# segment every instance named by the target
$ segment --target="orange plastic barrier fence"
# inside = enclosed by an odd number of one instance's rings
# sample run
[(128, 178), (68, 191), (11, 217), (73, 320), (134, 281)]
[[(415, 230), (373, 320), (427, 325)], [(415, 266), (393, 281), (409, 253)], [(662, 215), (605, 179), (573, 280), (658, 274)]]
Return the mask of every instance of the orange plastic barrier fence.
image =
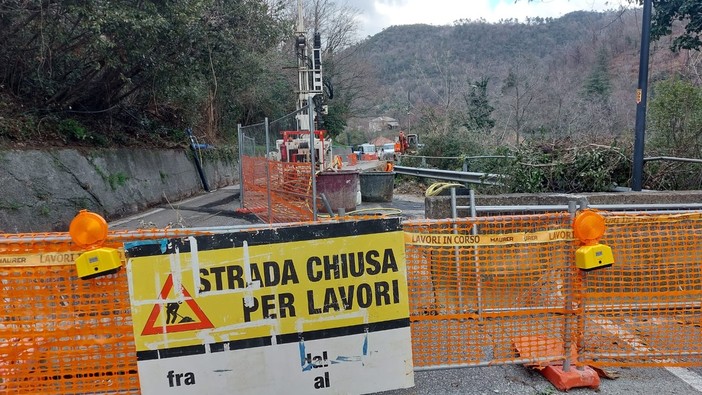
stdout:
[(544, 364), (564, 360), (570, 347), (578, 351), (570, 359), (576, 364), (598, 366), (702, 366), (702, 238), (702, 214), (660, 215), (606, 215), (607, 230), (601, 242), (613, 247), (615, 264), (611, 267), (582, 272), (574, 266), (575, 249), (580, 245), (572, 239), (570, 215), (564, 214), (478, 218), (452, 221), (422, 221), (405, 223), (414, 359), (415, 367), (472, 366), (506, 363)]
[(313, 219), (311, 181), (311, 165), (307, 163), (290, 163), (268, 160), (264, 157), (242, 156), (243, 183), (243, 205), (246, 210), (254, 214), (265, 223), (308, 222)]
[[(139, 393), (128, 289), (125, 271), (89, 280), (78, 280), (73, 262), (82, 252), (73, 242), (67, 232), (28, 234), (0, 234), (0, 299), (4, 303), (0, 317), (0, 393), (23, 394)], [(210, 233), (181, 229), (148, 229), (144, 230), (109, 232), (107, 242), (102, 246), (119, 248), (124, 242), (157, 238), (204, 235)]]
[(702, 213), (672, 215), (605, 215), (607, 228), (602, 242), (612, 247), (615, 263), (611, 268), (587, 272), (584, 276), (582, 333), (580, 354), (584, 363), (602, 366), (702, 366)]
[(566, 307), (565, 287), (577, 284), (567, 284), (568, 279), (577, 280), (577, 272), (572, 263), (576, 244), (572, 239), (569, 214), (550, 214), (544, 215), (480, 218), (473, 222), (464, 219), (456, 220), (404, 222), (405, 229), (413, 344), (413, 356), (415, 367), (468, 366), (522, 362), (549, 362), (553, 357), (522, 356), (516, 353), (515, 342), (527, 336), (544, 347), (560, 345), (562, 357), (564, 340), (576, 341), (575, 331), (566, 332), (566, 321), (574, 321), (575, 311)]
[(73, 264), (52, 266), (21, 266), (0, 268), (0, 294), (3, 301), (3, 311), (0, 323), (0, 393), (20, 394), (139, 393), (139, 388), (130, 312), (128, 290), (125, 271), (88, 281), (77, 280)]
[[(702, 218), (702, 214), (666, 215), (606, 215), (607, 229), (602, 242), (611, 246), (616, 257), (613, 267), (584, 272), (574, 267), (574, 256), (578, 243), (573, 240), (570, 215), (565, 213), (450, 220), (404, 222), (408, 273), (414, 364), (416, 368), (494, 365), (510, 363), (546, 364), (564, 359), (569, 349), (574, 364), (629, 366), (702, 366)], [(35, 235), (0, 235), (0, 297), (5, 305), (0, 320), (0, 393), (40, 394), (139, 393), (125, 270), (91, 280), (78, 280), (72, 262), (77, 251), (64, 233)], [(187, 230), (150, 231), (110, 233), (108, 246), (126, 241), (187, 235)], [(21, 257), (22, 253), (36, 253), (32, 258)]]

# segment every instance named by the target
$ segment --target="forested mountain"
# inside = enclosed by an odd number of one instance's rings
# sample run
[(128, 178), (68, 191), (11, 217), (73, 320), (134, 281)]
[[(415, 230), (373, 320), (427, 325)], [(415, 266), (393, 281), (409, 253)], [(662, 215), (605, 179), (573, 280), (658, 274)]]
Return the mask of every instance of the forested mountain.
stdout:
[[(606, 160), (602, 166), (578, 173), (593, 173), (597, 190), (627, 181), (634, 122), (642, 10), (625, 10), (602, 13), (575, 12), (556, 19), (535, 18), (488, 23), (481, 20), (459, 20), (451, 26), (408, 25), (394, 26), (358, 42), (353, 41), (357, 9), (328, 0), (305, 0), (305, 26), (322, 34), (324, 73), (334, 91), (323, 126), (341, 143), (357, 144), (378, 136), (368, 130), (369, 117), (394, 116), (406, 131), (421, 135), (427, 155), (446, 156), (505, 153), (528, 159), (514, 164), (527, 181), (516, 184), (526, 190), (554, 189), (567, 191), (582, 189), (581, 185), (555, 185), (549, 175), (568, 174), (572, 163)], [(0, 131), (0, 146), (20, 147), (68, 145), (108, 146), (141, 144), (183, 145), (186, 141), (183, 131), (187, 126), (210, 142), (235, 145), (236, 125), (276, 119), (294, 110), (296, 85), (294, 40), (296, 0), (204, 0), (82, 3), (38, 0), (14, 1), (0, 3)], [(650, 104), (647, 154), (702, 157), (702, 55), (686, 47), (697, 47), (702, 6), (694, 0), (685, 0), (686, 7), (655, 0), (657, 10), (654, 29), (664, 37), (652, 43)], [(667, 34), (667, 21), (679, 18), (681, 11), (693, 24), (674, 23), (672, 34)], [(658, 187), (678, 187), (681, 183), (668, 177), (659, 182)], [(684, 30), (698, 34), (678, 41)], [(457, 167), (447, 161), (439, 167)]]
[[(606, 190), (614, 184), (627, 185), (630, 176), (635, 117), (641, 29), (641, 9), (604, 12), (574, 12), (557, 19), (534, 18), (521, 22), (506, 19), (498, 23), (461, 20), (450, 26), (411, 25), (390, 27), (350, 49), (376, 76), (370, 97), (357, 107), (361, 116), (350, 121), (344, 140), (354, 142), (375, 137), (368, 129), (367, 117), (390, 116), (399, 120), (403, 129), (418, 134), (427, 144), (423, 154), (438, 156), (463, 156), (508, 153), (524, 159), (512, 169), (521, 180), (518, 190), (581, 190), (585, 188)], [(673, 34), (651, 43), (649, 107), (658, 119), (649, 119), (647, 155), (701, 157), (702, 111), (695, 103), (702, 97), (702, 56), (699, 51), (683, 49), (672, 51), (671, 47), (682, 26), (673, 25)], [(655, 188), (680, 187), (680, 178), (700, 170), (653, 164), (647, 168), (662, 173), (650, 176), (650, 184)], [(669, 91), (675, 89), (686, 91), (675, 99)], [(457, 167), (459, 162), (444, 162), (439, 167)], [(674, 141), (688, 140), (688, 144), (670, 145)], [(674, 115), (669, 108), (685, 108)], [(391, 136), (398, 131), (386, 131), (385, 135)], [(679, 125), (677, 130), (663, 125)]]
[[(491, 115), (501, 136), (516, 143), (526, 134), (543, 133), (571, 136), (577, 135), (617, 137), (632, 128), (639, 57), (641, 11), (608, 12), (610, 13), (575, 12), (556, 19), (531, 18), (525, 23), (508, 20), (493, 24), (482, 21), (459, 21), (453, 26), (431, 26), (425, 25), (393, 26), (361, 43), (355, 51), (377, 74), (375, 98), (380, 99), (367, 115), (390, 115), (400, 120), (404, 127), (414, 124), (418, 132), (443, 134), (455, 131), (469, 119), (471, 96), (476, 96), (480, 81), (487, 81), (485, 92), (487, 103), (495, 108)], [(697, 52), (670, 52), (668, 38), (652, 44), (651, 81), (656, 81), (678, 74), (687, 74)], [(409, 105), (411, 116), (406, 116)]]

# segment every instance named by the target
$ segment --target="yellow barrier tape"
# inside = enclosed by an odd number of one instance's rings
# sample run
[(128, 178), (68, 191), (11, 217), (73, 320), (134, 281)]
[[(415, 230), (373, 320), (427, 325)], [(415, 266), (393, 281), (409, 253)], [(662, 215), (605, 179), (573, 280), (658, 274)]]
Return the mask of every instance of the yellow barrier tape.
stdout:
[(696, 212), (692, 213), (672, 214), (667, 215), (655, 214), (647, 214), (645, 213), (641, 214), (619, 215), (605, 215), (606, 225), (612, 225), (644, 223), (660, 223), (664, 222), (667, 223), (678, 222), (688, 220), (702, 220), (702, 213)]
[(83, 252), (57, 252), (55, 253), (20, 254), (6, 255), (0, 255), (0, 267), (14, 267), (37, 266), (74, 265), (75, 259)]
[[(76, 260), (84, 251), (68, 251), (64, 252), (52, 252), (38, 253), (16, 254), (0, 254), (0, 268), (34, 267), (41, 266), (51, 266), (74, 265)], [(119, 249), (120, 259), (125, 262), (123, 247)]]
[(498, 245), (532, 243), (542, 243), (555, 241), (574, 240), (572, 229), (556, 229), (553, 230), (523, 233), (493, 234), (480, 234), (476, 235), (468, 234), (427, 234), (406, 232), (404, 234), (406, 244), (429, 246), (464, 246), (487, 245)]

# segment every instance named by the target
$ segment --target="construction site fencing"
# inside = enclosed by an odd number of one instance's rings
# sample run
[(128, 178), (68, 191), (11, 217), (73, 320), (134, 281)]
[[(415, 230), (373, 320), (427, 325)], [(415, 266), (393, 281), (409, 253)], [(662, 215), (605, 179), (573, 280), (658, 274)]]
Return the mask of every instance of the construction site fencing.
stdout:
[(570, 352), (568, 363), (596, 366), (702, 366), (702, 262), (699, 258), (701, 249), (702, 214), (696, 212), (675, 214), (605, 214), (607, 230), (601, 242), (613, 248), (615, 264), (611, 267), (583, 272), (574, 266), (575, 251), (580, 244), (572, 238), (572, 213), (554, 213), (404, 222), (415, 368), (422, 369), (518, 363), (541, 365), (565, 361)]
[(265, 223), (305, 222), (313, 220), (315, 199), (313, 169), (309, 162), (287, 162), (273, 159), (271, 155), (276, 149), (276, 140), (282, 138), (282, 132), (288, 130), (298, 130), (296, 117), (307, 110), (303, 109), (270, 122), (266, 122), (245, 126), (239, 126), (240, 157), (241, 171), (240, 177), (242, 209), (255, 215)]
[[(508, 364), (544, 365), (569, 359), (574, 365), (615, 366), (702, 366), (702, 237), (702, 213), (668, 214), (604, 214), (608, 228), (601, 242), (613, 247), (615, 262), (612, 267), (585, 272), (574, 267), (574, 254), (579, 245), (572, 237), (572, 212), (403, 222), (405, 241), (414, 365), (416, 370)], [(0, 321), (0, 392), (30, 394), (139, 393), (139, 384), (125, 270), (91, 280), (77, 279), (72, 260), (81, 252), (64, 233), (20, 235), (0, 234), (0, 296), (5, 304)], [(106, 246), (118, 247), (126, 241), (181, 237), (228, 231), (207, 228), (110, 233)]]
[[(416, 368), (438, 368), (516, 363), (546, 363), (563, 358), (566, 343), (576, 344), (576, 309), (572, 306), (578, 286), (578, 273), (573, 263), (575, 247), (571, 229), (571, 216), (568, 212), (542, 215), (404, 222), (403, 227), (405, 232), (413, 343), (413, 360)], [(516, 352), (515, 343), (521, 341), (550, 351), (544, 354), (535, 351), (521, 355)], [(565, 301), (571, 297), (570, 306)]]
[(615, 263), (611, 268), (583, 273), (581, 337), (579, 347), (583, 363), (602, 366), (702, 366), (702, 237), (702, 212), (671, 214), (605, 214), (607, 230), (602, 242), (612, 247)]
[[(139, 387), (127, 281), (125, 271), (88, 281), (78, 279), (73, 261), (83, 251), (72, 242), (68, 233), (48, 233), (44, 234), (0, 234), (0, 299), (3, 303), (3, 311), (0, 317), (0, 394), (75, 394), (104, 393), (139, 393)], [(197, 231), (172, 229), (134, 232), (112, 232), (104, 247), (119, 248), (124, 242), (153, 238), (203, 234)]]

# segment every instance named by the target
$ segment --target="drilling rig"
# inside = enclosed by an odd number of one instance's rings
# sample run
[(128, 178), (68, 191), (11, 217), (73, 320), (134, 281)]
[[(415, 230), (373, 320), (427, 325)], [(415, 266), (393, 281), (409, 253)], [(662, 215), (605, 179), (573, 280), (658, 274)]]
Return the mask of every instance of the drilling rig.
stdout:
[(314, 130), (314, 154), (315, 162), (322, 171), (332, 165), (331, 150), (332, 139), (328, 138), (325, 130), (318, 130), (320, 115), (326, 114), (326, 106), (322, 105), (324, 92), (321, 54), (321, 35), (316, 31), (313, 36), (312, 57), (309, 56), (309, 47), (306, 30), (304, 26), (302, 0), (297, 0), (298, 20), (295, 41), (295, 52), (297, 61), (298, 81), (297, 115), (296, 116), (297, 130), (291, 131), (283, 131), (280, 139), (276, 140), (276, 159), (285, 162), (307, 162), (311, 161), (310, 142), (310, 130)]

